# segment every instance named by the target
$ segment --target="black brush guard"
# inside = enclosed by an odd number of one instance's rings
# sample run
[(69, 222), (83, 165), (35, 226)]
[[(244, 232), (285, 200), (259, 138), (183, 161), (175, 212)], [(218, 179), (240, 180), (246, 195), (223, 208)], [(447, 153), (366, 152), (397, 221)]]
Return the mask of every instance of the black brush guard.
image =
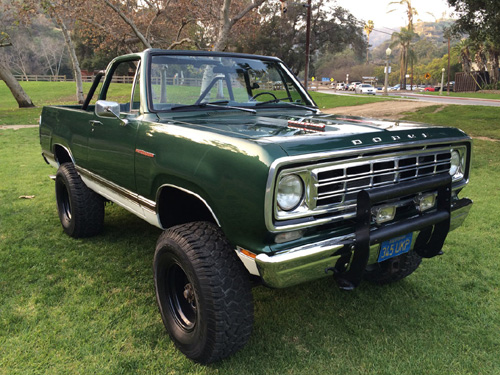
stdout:
[[(451, 184), (452, 180), (450, 174), (444, 174), (421, 179), (417, 181), (405, 182), (389, 187), (383, 187), (360, 191), (357, 196), (357, 207), (355, 237), (354, 244), (350, 246), (348, 254), (340, 259), (333, 271), (335, 280), (341, 289), (351, 290), (358, 286), (361, 281), (369, 259), (371, 245), (379, 244), (387, 240), (416, 231), (420, 231), (415, 243), (413, 251), (425, 258), (430, 258), (440, 254), (445, 240), (450, 228), (451, 208)], [(429, 191), (437, 191), (437, 198), (436, 209), (431, 212), (394, 223), (387, 224), (371, 230), (372, 214), (372, 207), (382, 202), (414, 195)], [(346, 261), (353, 255), (348, 270), (344, 269)], [(351, 254), (351, 249), (355, 252)]]

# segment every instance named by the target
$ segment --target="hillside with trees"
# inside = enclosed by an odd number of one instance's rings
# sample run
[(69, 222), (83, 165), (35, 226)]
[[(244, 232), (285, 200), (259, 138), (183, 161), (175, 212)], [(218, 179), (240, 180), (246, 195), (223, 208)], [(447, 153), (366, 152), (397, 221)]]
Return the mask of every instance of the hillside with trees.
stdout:
[[(31, 74), (64, 75), (76, 81), (76, 98), (80, 103), (83, 99), (81, 70), (91, 72), (104, 69), (111, 58), (121, 54), (139, 51), (147, 48), (214, 50), (252, 53), (277, 56), (283, 59), (298, 76), (304, 76), (307, 8), (300, 3), (272, 0), (134, 0), (125, 2), (121, 0), (22, 0), (18, 1), (0, 0), (0, 71), (2, 78), (13, 74), (26, 77)], [(377, 77), (379, 83), (383, 82), (387, 47), (392, 48), (390, 84), (436, 84), (440, 80), (442, 68), (448, 65), (448, 38), (450, 42), (450, 76), (460, 71), (470, 72), (473, 63), (482, 71), (492, 71), (492, 84), (498, 83), (498, 62), (500, 47), (498, 27), (500, 17), (495, 1), (448, 0), (460, 17), (457, 23), (442, 18), (432, 22), (416, 21), (418, 13), (409, 0), (393, 1), (394, 10), (408, 15), (408, 23), (381, 44), (375, 36), (378, 27), (384, 26), (358, 20), (349, 11), (328, 0), (315, 0), (311, 9), (311, 39), (309, 76), (332, 78), (344, 82), (348, 73), (351, 81), (358, 81), (367, 76)], [(488, 16), (477, 19), (473, 17), (478, 11)], [(370, 41), (376, 41), (377, 47), (369, 49)], [(410, 82), (406, 82), (406, 74), (410, 74)]]

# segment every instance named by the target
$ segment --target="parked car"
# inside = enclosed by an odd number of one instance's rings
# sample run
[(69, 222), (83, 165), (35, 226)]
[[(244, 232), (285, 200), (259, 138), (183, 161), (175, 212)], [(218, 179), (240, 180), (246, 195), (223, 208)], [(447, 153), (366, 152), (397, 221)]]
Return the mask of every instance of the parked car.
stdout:
[(336, 88), (336, 90), (345, 90), (345, 83), (337, 83)]
[(367, 84), (360, 84), (356, 86), (355, 91), (358, 94), (370, 94), (375, 95), (376, 91), (376, 88), (371, 85)]
[(355, 91), (355, 89), (357, 86), (358, 85), (362, 83), (360, 82), (352, 82), (349, 86), (349, 91)]
[(426, 91), (429, 92), (434, 92), (435, 90), (435, 88), (431, 86), (427, 87), (425, 87), (423, 91), (426, 92)]

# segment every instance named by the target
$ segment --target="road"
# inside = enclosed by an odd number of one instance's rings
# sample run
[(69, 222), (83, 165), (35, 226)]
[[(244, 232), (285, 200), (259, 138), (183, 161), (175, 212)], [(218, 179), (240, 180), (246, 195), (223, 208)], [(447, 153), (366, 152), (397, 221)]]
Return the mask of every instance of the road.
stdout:
[[(448, 96), (443, 92), (443, 96), (419, 94), (417, 93), (412, 93), (408, 91), (401, 92), (389, 92), (389, 96), (394, 96), (404, 100), (405, 99), (409, 99), (440, 104), (470, 105), (500, 107), (500, 100), (488, 99), (465, 98)], [(323, 90), (319, 89), (318, 92), (337, 95), (352, 96), (356, 96), (360, 94), (351, 93), (333, 90), (331, 89)], [(377, 96), (382, 96), (382, 93), (377, 93)]]

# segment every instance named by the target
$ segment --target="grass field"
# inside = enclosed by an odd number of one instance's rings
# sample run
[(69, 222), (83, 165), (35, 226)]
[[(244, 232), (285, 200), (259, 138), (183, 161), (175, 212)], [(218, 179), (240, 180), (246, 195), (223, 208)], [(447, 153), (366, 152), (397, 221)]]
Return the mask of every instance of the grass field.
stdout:
[[(32, 108), (19, 109), (16, 102), (4, 82), (0, 80), (0, 125), (9, 125), (22, 124), (24, 125), (37, 124), (43, 105), (53, 105), (76, 104), (75, 94), (76, 90), (74, 82), (20, 82), (23, 88), (31, 98), (36, 107)], [(312, 95), (320, 108), (329, 108), (350, 105), (358, 105), (389, 99), (375, 98), (370, 98), (366, 96), (354, 97), (343, 97), (313, 92)], [(123, 84), (125, 98), (129, 94), (131, 86)], [(85, 93), (90, 89), (91, 83), (84, 83), (84, 91)], [(266, 96), (262, 96), (263, 100), (266, 100)]]
[[(500, 94), (497, 90), (497, 92), (481, 92), (483, 91), (477, 92), (450, 92), (449, 95), (446, 91), (446, 85), (445, 88), (442, 94), (442, 96), (460, 97), (464, 97), (482, 99), (494, 99), (499, 100), (500, 98)], [(430, 95), (439, 95), (439, 91), (432, 92), (426, 91), (422, 92), (421, 93), (421, 94)]]
[[(443, 256), (428, 260), (410, 277), (398, 283), (382, 287), (364, 283), (353, 293), (339, 291), (330, 278), (282, 290), (272, 290), (260, 287), (254, 289), (255, 323), (253, 335), (244, 350), (223, 362), (206, 367), (193, 364), (176, 350), (165, 332), (155, 302), (151, 265), (155, 243), (160, 231), (115, 205), (107, 206), (104, 232), (95, 238), (76, 240), (63, 234), (56, 211), (53, 182), (47, 177), (55, 171), (41, 159), (37, 129), (8, 130), (0, 130), (0, 301), (0, 374), (251, 374), (448, 375), (498, 374), (500, 370), (500, 293), (500, 239), (499, 218), (500, 142), (475, 139), (471, 184), (463, 192), (476, 202), (465, 225), (448, 236)], [(445, 125), (457, 125), (478, 136), (487, 131), (489, 138), (500, 140), (499, 110), (466, 108), (458, 117), (456, 106), (449, 106), (449, 113), (423, 110), (410, 118)]]

